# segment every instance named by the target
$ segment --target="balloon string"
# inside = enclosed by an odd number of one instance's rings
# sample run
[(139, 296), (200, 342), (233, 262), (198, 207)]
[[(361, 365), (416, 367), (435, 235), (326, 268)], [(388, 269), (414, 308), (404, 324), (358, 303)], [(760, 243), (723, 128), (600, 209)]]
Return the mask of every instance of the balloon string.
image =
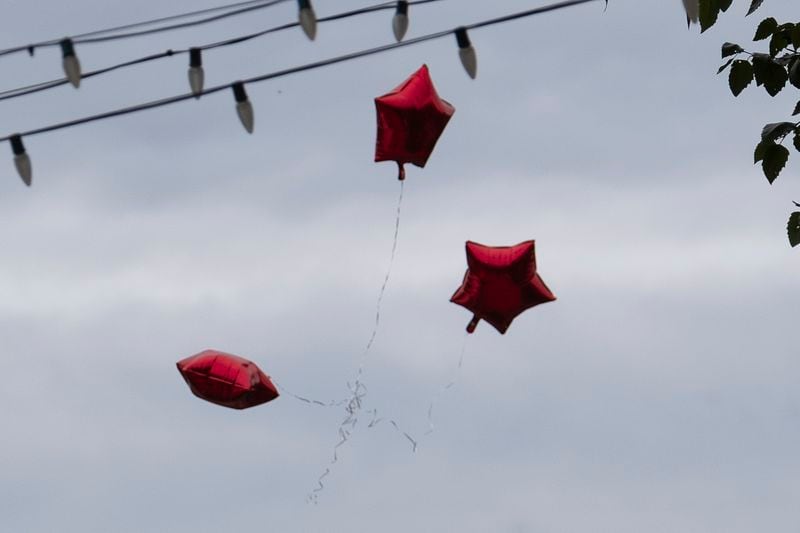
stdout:
[(270, 378), (272, 382), (278, 390), (281, 395), (286, 395), (304, 403), (324, 407), (335, 407), (343, 405), (347, 401), (347, 398), (340, 400), (335, 400), (323, 401), (299, 395), (291, 391), (280, 384), (274, 378)]
[(448, 383), (443, 386), (432, 398), (429, 404), (428, 413), (428, 422), (429, 428), (424, 435), (430, 435), (435, 429), (433, 418), (433, 412), (435, 404), (446, 392), (457, 384), (461, 374), (469, 333), (465, 333), (460, 354), (457, 365)]
[(394, 230), (393, 241), (389, 263), (379, 294), (376, 304), (376, 308), (374, 326), (371, 335), (360, 360), (358, 371), (359, 378), (363, 372), (367, 356), (372, 346), (378, 331), (380, 323), (380, 318), (381, 306), (390, 277), (392, 270), (397, 248), (401, 216), (401, 212), (404, 189), (404, 182), (400, 181), (400, 191), (396, 211), (396, 217)]
[[(412, 447), (412, 453), (416, 452), (418, 444), (417, 440), (412, 437), (409, 433), (400, 428), (396, 421), (392, 419), (386, 419), (398, 433), (402, 435), (411, 443)], [(383, 418), (379, 418), (378, 415), (377, 409), (373, 409), (369, 412), (374, 416), (367, 426), (368, 430), (374, 427), (384, 420)]]
[[(382, 303), (391, 274), (396, 254), (398, 242), (404, 186), (404, 181), (400, 181), (400, 189), (396, 211), (393, 240), (389, 264), (377, 299), (374, 324), (371, 334), (360, 359), (354, 382), (348, 384), (351, 394), (350, 399), (345, 401), (345, 417), (339, 425), (339, 440), (333, 448), (333, 456), (328, 466), (318, 479), (317, 486), (307, 497), (307, 502), (316, 504), (320, 493), (324, 490), (325, 486), (323, 481), (331, 472), (332, 467), (338, 462), (338, 451), (351, 437), (355, 429), (367, 390), (362, 380), (367, 359), (379, 330)], [(413, 445), (412, 451), (416, 451), (417, 442), (407, 433), (401, 430), (394, 420), (388, 420), (398, 432), (403, 434)], [(374, 427), (382, 420), (377, 418), (377, 410), (373, 410), (374, 416), (368, 428)]]
[[(334, 447), (332, 459), (317, 481), (317, 485), (307, 497), (307, 502), (317, 504), (320, 493), (325, 489), (324, 479), (330, 475), (333, 467), (339, 460), (338, 451), (352, 436), (358, 421), (358, 415), (363, 406), (363, 401), (367, 391), (366, 386), (358, 380), (353, 384), (347, 383), (353, 395), (345, 408), (347, 415), (339, 427), (339, 440)], [(433, 413), (436, 402), (449, 390), (457, 384), (461, 376), (469, 334), (465, 332), (457, 364), (449, 381), (431, 399), (427, 413), (429, 428), (425, 435), (429, 435), (434, 432), (435, 428)], [(394, 419), (386, 419), (396, 432), (406, 438), (412, 446), (412, 453), (416, 453), (418, 446), (418, 441), (400, 427)], [(379, 418), (377, 409), (373, 409), (367, 412), (372, 414), (372, 420), (366, 425), (367, 429), (372, 429), (385, 419)], [(297, 398), (303, 401), (309, 401), (304, 398)]]
[[(348, 442), (352, 436), (358, 422), (358, 413), (362, 409), (367, 390), (363, 383), (348, 384), (353, 394), (345, 409), (347, 415), (338, 428), (339, 440), (334, 446), (331, 460), (323, 472), (318, 478), (317, 485), (306, 498), (307, 503), (317, 504), (320, 494), (325, 488), (324, 479), (331, 474), (333, 466), (339, 461), (339, 448)], [(418, 442), (393, 419), (386, 419), (396, 432), (406, 438), (411, 444), (413, 453), (417, 451)], [(367, 424), (366, 429), (372, 429), (385, 419), (379, 418), (377, 409), (373, 409), (367, 412), (372, 414), (372, 420)]]

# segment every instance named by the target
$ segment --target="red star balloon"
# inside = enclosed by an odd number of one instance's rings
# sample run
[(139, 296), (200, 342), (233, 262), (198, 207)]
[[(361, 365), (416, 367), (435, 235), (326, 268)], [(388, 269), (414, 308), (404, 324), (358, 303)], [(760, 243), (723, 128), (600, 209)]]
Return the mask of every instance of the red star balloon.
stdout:
[(375, 99), (378, 122), (375, 161), (397, 161), (400, 181), (405, 178), (404, 163), (411, 163), (419, 167), (424, 167), (435, 145), (455, 110), (453, 106), (439, 97), (432, 83), (427, 66), (423, 66), (392, 91)]
[(525, 310), (540, 304), (552, 301), (556, 298), (536, 272), (535, 242), (531, 240), (512, 246), (493, 247), (467, 241), (466, 250), (468, 267), (462, 284), (452, 297), (451, 301), (472, 311), (474, 315), (467, 327), (469, 333), (473, 332), (479, 320), (485, 320), (497, 329), (503, 335), (514, 319)]
[(178, 369), (194, 394), (203, 399), (216, 404), (236, 409), (243, 409), (271, 401), (280, 395), (268, 376), (263, 373), (255, 363), (237, 356), (214, 350), (206, 350), (195, 355), (177, 362)]

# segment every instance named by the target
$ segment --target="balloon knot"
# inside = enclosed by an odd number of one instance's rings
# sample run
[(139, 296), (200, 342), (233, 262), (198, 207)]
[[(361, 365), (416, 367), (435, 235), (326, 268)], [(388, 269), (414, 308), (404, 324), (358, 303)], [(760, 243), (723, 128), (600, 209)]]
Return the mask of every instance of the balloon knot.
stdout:
[(397, 163), (398, 165), (398, 180), (401, 181), (405, 180), (405, 171), (403, 163), (398, 161)]
[(466, 331), (470, 334), (472, 334), (475, 330), (478, 323), (480, 319), (477, 315), (473, 315), (472, 319), (467, 326)]

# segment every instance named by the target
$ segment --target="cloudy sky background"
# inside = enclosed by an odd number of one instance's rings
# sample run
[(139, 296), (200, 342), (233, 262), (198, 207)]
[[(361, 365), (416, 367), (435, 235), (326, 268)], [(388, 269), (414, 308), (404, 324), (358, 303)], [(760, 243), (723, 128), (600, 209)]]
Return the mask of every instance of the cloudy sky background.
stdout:
[[(7, 531), (219, 532), (239, 530), (387, 532), (434, 531), (533, 533), (602, 531), (707, 532), (795, 531), (800, 493), (800, 366), (796, 339), (800, 256), (787, 245), (784, 224), (798, 193), (796, 160), (771, 188), (751, 159), (762, 124), (786, 119), (797, 99), (796, 90), (773, 98), (752, 88), (735, 100), (716, 71), (722, 41), (750, 44), (756, 18), (743, 19), (748, 2), (737, 0), (718, 26), (701, 36), (686, 29), (680, 1), (611, 0), (607, 13), (600, 2), (470, 33), (480, 59), (477, 81), (463, 73), (452, 38), (247, 87), (256, 112), (255, 134), (249, 137), (238, 123), (229, 91), (157, 110), (25, 139), (34, 164), (34, 186), (28, 190), (16, 176), (8, 147), (0, 183), (0, 342), (4, 372), (0, 387), (0, 529)], [(408, 167), (398, 252), (382, 309), (381, 327), (367, 365), (368, 404), (418, 438), (417, 453), (386, 423), (360, 430), (343, 449), (316, 506), (304, 500), (329, 461), (343, 410), (309, 407), (287, 395), (270, 404), (238, 413), (192, 397), (175, 368), (174, 361), (211, 347), (249, 357), (292, 392), (324, 400), (343, 397), (373, 325), (376, 297), (387, 268), (399, 189), (394, 164), (374, 164), (374, 100), (426, 62), (439, 92), (458, 109), (425, 170)], [(463, 277), (465, 239), (501, 246), (536, 238), (540, 274), (560, 299), (523, 314), (503, 337), (484, 323), (468, 340), (460, 382), (436, 404), (436, 432), (425, 437), (429, 400), (453, 376), (470, 314), (447, 301)], [(187, 91), (185, 55), (24, 98), (0, 103), (3, 135)], [(390, 42), (391, 11), (321, 26), (312, 44), (297, 29), (204, 55), (207, 86)], [(214, 2), (87, 0), (41, 3), (9, 0), (2, 22), (2, 48), (208, 6)], [(86, 71), (163, 50), (207, 43), (294, 20), (296, 7), (289, 3), (217, 24), (152, 37), (76, 48)], [(533, 1), (444, 2), (412, 8), (410, 37), (541, 5)], [(60, 76), (60, 51), (52, 49), (0, 58), (2, 90)], [(768, 0), (759, 15), (794, 20), (798, 14), (791, 0)], [(320, 17), (368, 3), (316, 0)]]

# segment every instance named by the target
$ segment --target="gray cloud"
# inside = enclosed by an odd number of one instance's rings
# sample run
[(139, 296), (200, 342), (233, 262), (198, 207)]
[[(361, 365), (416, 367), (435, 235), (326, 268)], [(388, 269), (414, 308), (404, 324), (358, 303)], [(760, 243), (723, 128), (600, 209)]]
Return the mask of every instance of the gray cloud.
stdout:
[[(481, 64), (476, 82), (466, 79), (450, 39), (248, 88), (257, 113), (255, 135), (247, 136), (237, 122), (230, 94), (25, 140), (35, 165), (34, 188), (25, 191), (8, 160), (0, 190), (0, 340), (5, 376), (0, 387), (0, 529), (12, 531), (208, 531), (267, 528), (289, 531), (417, 531), (509, 532), (786, 530), (795, 522), (799, 404), (793, 332), (796, 324), (797, 258), (782, 234), (793, 188), (792, 164), (771, 189), (749, 159), (761, 124), (786, 115), (794, 102), (747, 92), (735, 101), (716, 72), (721, 41), (749, 39), (753, 22), (732, 11), (707, 35), (686, 32), (679, 3), (618, 2), (576, 9), (473, 34)], [(309, 407), (286, 394), (273, 403), (245, 412), (228, 411), (191, 396), (173, 363), (210, 346), (252, 358), (289, 391), (325, 400), (344, 397), (372, 328), (377, 294), (388, 263), (398, 190), (393, 164), (373, 164), (374, 97), (392, 88), (424, 61), (430, 65), (438, 91), (458, 109), (426, 169), (408, 168), (398, 253), (381, 312), (381, 327), (366, 365), (367, 407), (394, 421), (421, 441), (416, 455), (386, 421), (367, 431), (365, 417), (328, 478), (318, 506), (303, 501), (331, 458), (343, 409)], [(434, 434), (426, 436), (429, 400), (453, 377), (469, 313), (447, 302), (465, 271), (463, 241), (510, 244), (535, 237), (541, 274), (560, 299), (522, 314), (504, 337), (483, 323), (469, 340), (457, 385), (436, 401)], [(185, 65), (178, 58), (29, 99), (3, 103), (4, 128), (15, 131), (186, 90)], [(294, 33), (206, 57), (209, 79), (219, 83), (379, 43), (389, 38), (388, 15), (322, 27), (315, 44)], [(161, 7), (83, 1), (66, 6), (14, 5), (4, 36), (8, 45), (158, 14)], [(165, 38), (78, 49), (86, 66), (237, 34), (293, 17), (293, 5), (270, 13)], [(430, 31), (520, 8), (443, 3), (413, 10), (412, 33)], [(5, 84), (35, 81), (59, 74), (57, 53), (43, 50), (35, 56), (3, 59)], [(769, 1), (776, 16), (792, 16), (789, 2)], [(346, 8), (316, 2), (319, 14)], [(198, 7), (180, 2), (169, 11)]]

